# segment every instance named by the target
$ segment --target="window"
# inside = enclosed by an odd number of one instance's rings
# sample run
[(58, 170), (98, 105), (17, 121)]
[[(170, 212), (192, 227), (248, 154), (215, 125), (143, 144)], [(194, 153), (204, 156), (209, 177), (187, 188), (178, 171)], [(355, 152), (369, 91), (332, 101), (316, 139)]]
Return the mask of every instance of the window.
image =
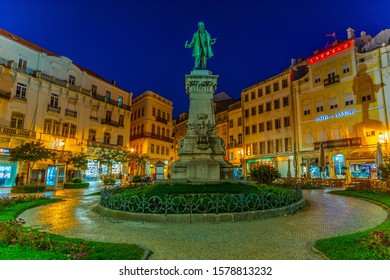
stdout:
[(275, 129), (280, 129), (281, 127), (281, 119), (275, 119)]
[(263, 90), (264, 89), (260, 88), (257, 90), (257, 94), (258, 98), (262, 97), (263, 95)]
[(25, 72), (27, 67), (26, 68), (27, 62), (28, 61), (22, 58), (20, 58), (18, 64), (18, 69), (24, 72)]
[(244, 117), (247, 118), (249, 117), (249, 109), (245, 109), (244, 113)]
[(260, 123), (259, 124), (259, 132), (264, 132), (265, 130), (265, 126), (264, 122)]
[(111, 92), (107, 90), (106, 91), (105, 102), (109, 103), (111, 99)]
[(314, 76), (314, 79), (315, 83), (320, 83), (321, 81), (321, 76), (322, 75), (318, 74)]
[(256, 98), (255, 93), (256, 92), (251, 92), (251, 100), (254, 100)]
[(316, 106), (316, 111), (319, 112), (323, 112), (324, 111), (324, 107), (322, 106), (318, 106), (317, 108)]
[(123, 128), (124, 124), (124, 115), (120, 115), (119, 118), (119, 122), (118, 120), (119, 126), (122, 126)]
[(75, 85), (76, 81), (76, 77), (72, 75), (69, 75), (69, 79), (68, 80), (69, 84), (74, 85)]
[(154, 136), (155, 132), (155, 125), (153, 123), (152, 128), (152, 133)]
[(162, 128), (162, 134), (160, 135), (165, 136), (165, 128)]
[(292, 138), (284, 138), (285, 146), (285, 151), (292, 151)]
[(310, 104), (307, 104), (303, 106), (303, 111), (304, 115), (310, 115), (311, 111), (310, 108)]
[(290, 122), (290, 117), (284, 117), (284, 127), (290, 127), (291, 123)]
[(105, 132), (104, 135), (104, 141), (102, 141), (106, 144), (110, 144), (110, 142), (111, 134), (107, 132)]
[(123, 106), (123, 96), (118, 96), (118, 106), (121, 107)]
[(273, 141), (274, 140), (268, 140), (267, 143), (267, 151), (268, 153), (272, 153), (274, 152)]
[(94, 129), (89, 129), (88, 136), (88, 141), (94, 141), (92, 142), (96, 141), (96, 130)]
[(238, 134), (238, 145), (241, 146), (242, 144), (242, 134)]
[(52, 121), (51, 119), (49, 120), (50, 119), (45, 119), (44, 122), (44, 133), (49, 134), (51, 134)]
[(344, 100), (345, 106), (349, 106), (354, 104), (354, 97), (352, 93), (348, 93), (344, 95)]
[(276, 100), (274, 100), (274, 109), (276, 109), (280, 108), (280, 100), (278, 99)]
[(155, 144), (151, 144), (151, 153), (154, 153), (155, 152), (154, 145)]
[(255, 116), (256, 114), (256, 107), (252, 107), (251, 110), (251, 116)]
[(53, 125), (52, 134), (55, 135), (60, 135), (60, 122), (56, 121), (53, 121)]
[(371, 99), (371, 94), (369, 94), (371, 93), (367, 94), (363, 96), (363, 93), (362, 96), (362, 102), (370, 101)]
[(165, 153), (165, 147), (163, 146), (161, 146), (161, 154), (164, 155)]
[(59, 96), (56, 94), (52, 93), (51, 96), (50, 102), (49, 106), (53, 108), (60, 108), (58, 107), (59, 101)]
[(366, 131), (366, 137), (375, 136), (375, 131), (374, 130), (372, 131)]
[(266, 152), (265, 145), (265, 141), (261, 141), (260, 143), (259, 141), (259, 150), (260, 154), (265, 154)]
[(249, 135), (250, 133), (250, 128), (251, 127), (247, 126), (245, 128), (245, 135)]
[(156, 154), (159, 154), (160, 152), (160, 146), (158, 145), (156, 145)]
[(342, 66), (342, 70), (343, 74), (349, 73), (350, 72), (350, 68), (349, 63), (344, 64)]
[(279, 90), (279, 83), (277, 82), (276, 81), (273, 85), (273, 90), (274, 92)]
[(265, 88), (265, 92), (266, 94), (270, 94), (271, 92), (271, 87), (270, 86), (266, 86)]
[(252, 134), (257, 133), (257, 126), (258, 125), (254, 124), (252, 126)]
[(144, 130), (144, 124), (141, 125), (140, 133), (143, 134)]
[(283, 79), (282, 82), (282, 88), (287, 88), (288, 86), (288, 80), (287, 79)]
[(76, 134), (77, 126), (72, 124), (70, 126), (69, 137), (74, 138), (76, 138)]
[(68, 137), (69, 133), (69, 129), (70, 125), (69, 123), (64, 123), (62, 126), (62, 136), (67, 137)]
[(271, 102), (267, 102), (266, 105), (266, 109), (267, 113), (269, 111), (271, 111), (272, 107)]
[(112, 112), (111, 111), (107, 111), (106, 114), (106, 120), (107, 122), (111, 122)]
[(141, 114), (141, 112), (139, 108), (137, 111), (137, 117), (140, 118)]
[(161, 117), (161, 110), (158, 109), (157, 112), (157, 117)]
[(337, 97), (332, 97), (334, 98), (330, 98), (329, 101), (330, 109), (337, 109), (338, 107), (338, 101)]
[(249, 101), (248, 94), (245, 94), (244, 97), (244, 101), (247, 102)]
[(264, 112), (264, 104), (260, 104), (262, 105), (258, 105), (258, 113), (261, 114)]
[(166, 147), (166, 152), (165, 150), (167, 156), (168, 154), (169, 156), (169, 147)]
[(242, 118), (240, 117), (239, 116), (237, 124), (238, 126), (242, 126)]
[(282, 138), (278, 139), (276, 139), (276, 152), (282, 152)]
[(170, 137), (170, 130), (168, 128), (166, 132), (166, 137)]
[(21, 83), (17, 83), (16, 93), (15, 94), (15, 98), (22, 100), (26, 100), (26, 93), (27, 87), (26, 85)]
[(123, 146), (123, 136), (122, 135), (118, 135), (117, 138), (117, 145), (122, 146)]
[(283, 97), (283, 105), (284, 107), (289, 105), (289, 97), (287, 96), (288, 97)]
[(267, 130), (267, 131), (272, 130), (272, 121), (268, 121), (266, 122)]
[(165, 119), (165, 112), (162, 112), (162, 118)]
[(90, 119), (98, 120), (98, 107), (96, 106), (92, 106), (91, 108), (91, 112)]
[(160, 135), (161, 133), (161, 129), (159, 125), (157, 128), (157, 135)]
[(152, 110), (152, 116), (156, 116), (156, 108), (153, 107)]
[(11, 116), (11, 126), (12, 128), (23, 129), (24, 127), (24, 118), (25, 118), (24, 114), (14, 112)]
[(96, 96), (97, 94), (97, 86), (93, 84), (91, 86), (91, 90), (92, 96)]
[(253, 155), (257, 155), (259, 151), (258, 150), (258, 143), (256, 142), (254, 143), (252, 143), (252, 153)]
[(234, 124), (233, 120), (229, 120), (229, 128), (233, 128)]
[(248, 156), (251, 155), (251, 148), (250, 150), (251, 146), (250, 145), (246, 145), (246, 153)]

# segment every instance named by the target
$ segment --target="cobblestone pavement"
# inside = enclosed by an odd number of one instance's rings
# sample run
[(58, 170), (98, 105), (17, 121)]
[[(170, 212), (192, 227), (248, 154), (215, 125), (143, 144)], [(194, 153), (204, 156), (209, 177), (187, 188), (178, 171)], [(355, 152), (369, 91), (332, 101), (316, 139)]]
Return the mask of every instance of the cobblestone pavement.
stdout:
[(86, 196), (80, 191), (67, 191), (56, 191), (56, 196), (67, 200), (62, 202), (30, 209), (19, 216), (27, 221), (27, 226), (33, 227), (69, 237), (75, 237), (104, 242), (127, 243), (133, 243), (141, 245), (149, 249), (153, 252), (151, 259), (166, 259), (170, 260), (181, 259), (189, 260), (194, 259), (239, 259), (248, 260), (252, 259), (301, 260), (323, 259), (320, 255), (310, 250), (317, 239), (364, 230), (382, 223), (387, 217), (387, 212), (377, 205), (358, 199), (328, 194), (326, 190), (304, 190), (304, 195), (311, 204), (307, 209), (293, 215), (263, 220), (231, 223), (197, 223), (191, 224), (175, 223), (146, 223), (114, 220), (101, 216), (93, 211), (92, 207), (98, 203), (99, 196)]

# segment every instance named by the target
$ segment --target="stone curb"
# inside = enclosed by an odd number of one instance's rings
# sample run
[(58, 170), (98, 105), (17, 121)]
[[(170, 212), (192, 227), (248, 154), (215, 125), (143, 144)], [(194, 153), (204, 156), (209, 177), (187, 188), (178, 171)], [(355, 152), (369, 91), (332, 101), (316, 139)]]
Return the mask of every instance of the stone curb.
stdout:
[(107, 217), (122, 220), (149, 222), (164, 222), (181, 223), (204, 222), (204, 223), (211, 222), (229, 222), (246, 221), (271, 218), (274, 217), (289, 215), (305, 208), (308, 202), (303, 196), (301, 200), (293, 204), (287, 206), (274, 209), (242, 212), (225, 213), (215, 214), (170, 214), (166, 215), (162, 214), (152, 214), (136, 213), (114, 210), (104, 207), (99, 204), (94, 206), (93, 209), (100, 214)]

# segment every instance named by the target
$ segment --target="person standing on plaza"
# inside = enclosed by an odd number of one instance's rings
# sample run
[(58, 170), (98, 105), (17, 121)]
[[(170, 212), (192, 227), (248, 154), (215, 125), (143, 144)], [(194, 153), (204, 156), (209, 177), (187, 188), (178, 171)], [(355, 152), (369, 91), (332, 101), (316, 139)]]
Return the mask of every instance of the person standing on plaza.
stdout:
[(193, 36), (192, 41), (188, 44), (187, 40), (185, 44), (185, 48), (189, 48), (193, 47), (193, 52), (192, 56), (195, 57), (195, 65), (194, 69), (199, 69), (200, 63), (202, 61), (202, 69), (206, 69), (207, 60), (213, 56), (213, 52), (211, 46), (211, 45), (215, 43), (216, 39), (217, 38), (211, 39), (210, 34), (205, 30), (203, 22), (198, 22), (198, 31), (195, 32)]

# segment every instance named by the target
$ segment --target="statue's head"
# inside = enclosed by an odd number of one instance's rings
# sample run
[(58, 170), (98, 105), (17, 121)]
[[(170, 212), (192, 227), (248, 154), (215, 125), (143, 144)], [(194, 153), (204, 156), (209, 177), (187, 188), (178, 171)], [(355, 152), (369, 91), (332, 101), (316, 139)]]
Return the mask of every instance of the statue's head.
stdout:
[(204, 23), (203, 22), (199, 22), (198, 24), (198, 28), (201, 30), (205, 29), (204, 28)]

